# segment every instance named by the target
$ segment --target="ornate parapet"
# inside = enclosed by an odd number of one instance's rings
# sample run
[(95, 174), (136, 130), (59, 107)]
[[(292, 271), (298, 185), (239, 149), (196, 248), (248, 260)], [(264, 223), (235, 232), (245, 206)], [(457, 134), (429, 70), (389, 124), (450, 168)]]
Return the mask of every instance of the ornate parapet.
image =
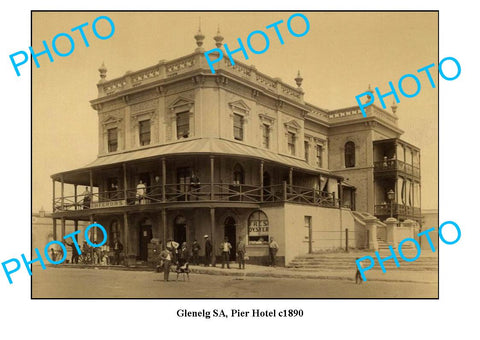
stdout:
[[(364, 118), (360, 109), (359, 106), (351, 106), (353, 107), (348, 107), (330, 111), (328, 111), (328, 117), (330, 122), (335, 123), (349, 120), (354, 119), (359, 119)], [(391, 125), (397, 126), (398, 118), (397, 116), (387, 111), (373, 105), (366, 107), (365, 109), (367, 117), (376, 117), (383, 121), (384, 121)]]
[(124, 76), (110, 80), (103, 80), (97, 84), (99, 98), (117, 93), (129, 89), (137, 87), (141, 85), (152, 83), (164, 79), (192, 71), (197, 65), (201, 64), (202, 53), (195, 53), (190, 55), (167, 62), (163, 60), (157, 64), (134, 72), (126, 72)]
[(296, 88), (285, 83), (278, 78), (274, 78), (260, 72), (252, 65), (250, 66), (237, 61), (236, 60), (233, 66), (228, 58), (224, 58), (218, 65), (218, 70), (222, 69), (240, 77), (246, 79), (267, 91), (277, 95), (282, 96), (299, 103), (304, 103), (303, 96), (304, 94), (302, 88)]

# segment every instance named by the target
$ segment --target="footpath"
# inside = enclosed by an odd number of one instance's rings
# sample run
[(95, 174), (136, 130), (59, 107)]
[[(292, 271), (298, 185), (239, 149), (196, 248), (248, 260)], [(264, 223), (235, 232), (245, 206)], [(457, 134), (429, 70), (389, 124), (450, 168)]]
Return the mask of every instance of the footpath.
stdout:
[[(255, 265), (246, 265), (246, 269), (238, 269), (238, 263), (231, 262), (230, 269), (222, 269), (221, 264), (215, 267), (209, 266), (210, 267), (190, 265), (191, 274), (216, 275), (238, 277), (254, 277), (277, 278), (304, 279), (331, 280), (344, 280), (355, 281), (356, 267), (354, 261), (351, 267), (331, 268), (301, 268), (271, 267)], [(401, 266), (397, 269), (392, 260), (392, 265), (387, 266), (387, 273), (383, 273), (377, 262), (373, 269), (366, 272), (367, 283), (376, 281), (389, 282), (422, 283), (438, 283), (438, 273), (437, 269), (419, 270), (409, 270), (409, 264), (400, 261)], [(93, 265), (71, 264), (62, 264), (58, 265), (51, 265), (48, 267), (108, 270), (141, 271), (155, 271), (152, 267), (141, 265), (127, 267), (116, 265)]]

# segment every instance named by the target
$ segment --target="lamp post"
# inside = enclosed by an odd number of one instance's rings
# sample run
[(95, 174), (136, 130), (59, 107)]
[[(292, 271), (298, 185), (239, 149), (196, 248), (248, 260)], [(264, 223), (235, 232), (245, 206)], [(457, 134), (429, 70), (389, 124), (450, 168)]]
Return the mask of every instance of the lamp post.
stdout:
[(393, 216), (393, 201), (395, 197), (395, 192), (391, 189), (387, 192), (387, 196), (390, 201), (390, 218), (394, 217)]

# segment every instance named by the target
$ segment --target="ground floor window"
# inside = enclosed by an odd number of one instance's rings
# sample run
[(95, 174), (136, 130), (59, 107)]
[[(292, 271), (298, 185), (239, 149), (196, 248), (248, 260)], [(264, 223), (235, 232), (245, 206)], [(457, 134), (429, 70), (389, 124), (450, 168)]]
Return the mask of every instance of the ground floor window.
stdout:
[(269, 223), (266, 214), (262, 211), (259, 210), (254, 212), (249, 216), (248, 221), (248, 243), (251, 245), (259, 245), (268, 244), (269, 238)]

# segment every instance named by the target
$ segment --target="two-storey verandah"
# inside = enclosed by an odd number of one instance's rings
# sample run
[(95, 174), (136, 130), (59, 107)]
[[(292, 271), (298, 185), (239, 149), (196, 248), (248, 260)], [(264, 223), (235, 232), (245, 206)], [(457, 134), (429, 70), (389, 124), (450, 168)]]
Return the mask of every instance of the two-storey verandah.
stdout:
[[(201, 240), (204, 234), (208, 234), (216, 245), (227, 235), (234, 245), (240, 235), (246, 237), (255, 254), (266, 256), (268, 236), (263, 239), (248, 236), (247, 225), (253, 212), (289, 203), (335, 208), (339, 208), (342, 196), (341, 178), (315, 168), (302, 160), (273, 153), (226, 140), (197, 139), (168, 145), (104, 156), (83, 168), (53, 175), (54, 193), (53, 205), (54, 233), (57, 219), (62, 221), (62, 238), (65, 234), (65, 220), (73, 219), (76, 226), (78, 220), (96, 221), (106, 227), (110, 242), (116, 234), (124, 244), (125, 253), (132, 260), (147, 260), (147, 244), (152, 238), (158, 238), (164, 244), (170, 237), (180, 242), (185, 241)], [(87, 186), (91, 194), (91, 201), (85, 205), (84, 193), (79, 193), (78, 186)], [(60, 194), (56, 188), (56, 182), (60, 183)], [(73, 190), (68, 191), (67, 184), (73, 185)], [(141, 180), (145, 186), (138, 187)], [(283, 228), (280, 224), (274, 228)], [(271, 229), (271, 235), (277, 234)]]

